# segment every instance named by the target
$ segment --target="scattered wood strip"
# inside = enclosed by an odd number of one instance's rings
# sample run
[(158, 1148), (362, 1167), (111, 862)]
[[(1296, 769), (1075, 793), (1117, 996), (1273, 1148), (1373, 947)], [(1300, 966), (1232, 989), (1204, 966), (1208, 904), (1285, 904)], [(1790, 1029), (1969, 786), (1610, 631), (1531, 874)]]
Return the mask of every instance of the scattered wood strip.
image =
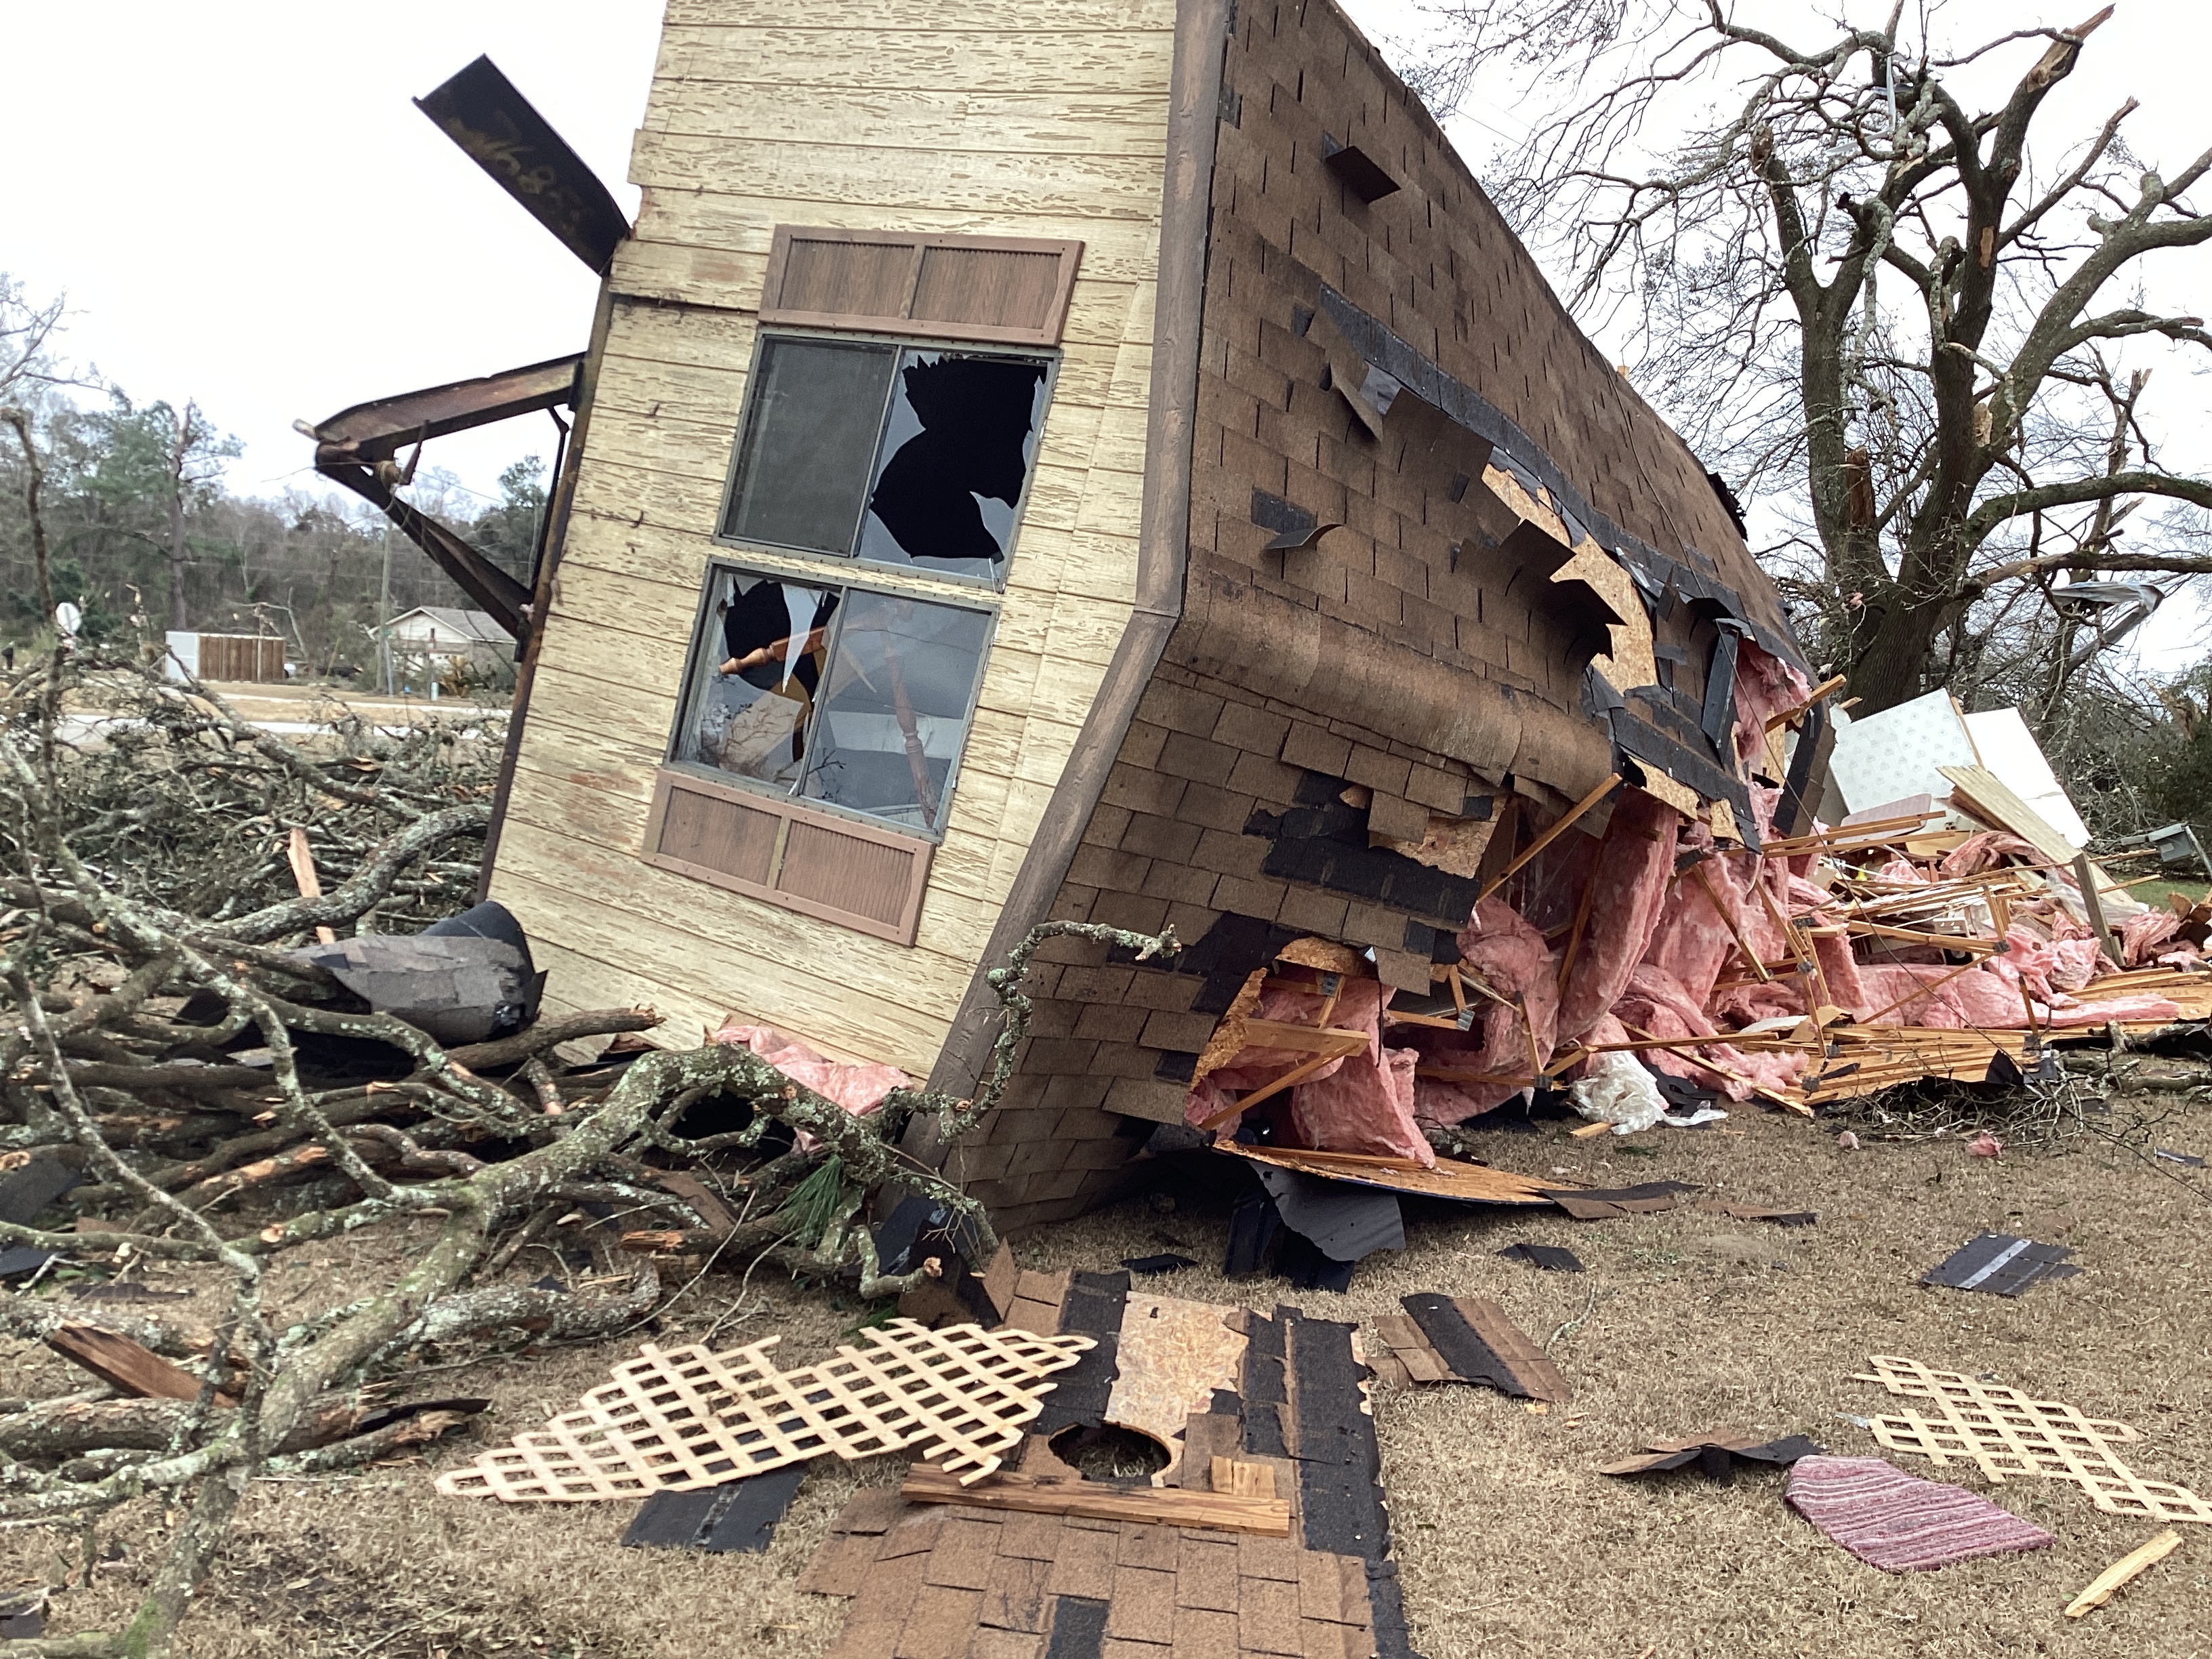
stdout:
[(1440, 1158), (1433, 1170), (1408, 1159), (1291, 1148), (1255, 1146), (1217, 1140), (1213, 1150), (1254, 1162), (1357, 1184), (1468, 1201), (1504, 1204), (1540, 1204), (1550, 1201), (1549, 1186), (1533, 1178), (1474, 1164)]
[[(71, 1322), (58, 1326), (43, 1339), (50, 1349), (126, 1395), (136, 1397), (192, 1401), (198, 1397), (203, 1386), (200, 1379), (157, 1355), (134, 1340), (97, 1326)], [(237, 1396), (219, 1391), (214, 1397), (218, 1406), (236, 1407)]]
[(2065, 1617), (2077, 1619), (2106, 1604), (2118, 1589), (2179, 1548), (2183, 1540), (2179, 1532), (2169, 1528), (2113, 1564), (2089, 1584), (2064, 1610)]
[(970, 1486), (933, 1468), (916, 1465), (899, 1490), (908, 1502), (957, 1504), (978, 1508), (1284, 1537), (1289, 1536), (1289, 1504), (1285, 1499), (1204, 1492), (1187, 1488), (1117, 1488), (1099, 1482), (1032, 1482), (1018, 1474), (1001, 1474)]
[(1401, 1298), (1409, 1317), (1386, 1316), (1376, 1322), (1376, 1332), (1390, 1347), (1413, 1382), (1455, 1382), (1491, 1386), (1511, 1396), (1560, 1404), (1572, 1398), (1570, 1385), (1542, 1351), (1511, 1323), (1498, 1304), (1476, 1298), (1445, 1297), (1439, 1293), (1419, 1293)]

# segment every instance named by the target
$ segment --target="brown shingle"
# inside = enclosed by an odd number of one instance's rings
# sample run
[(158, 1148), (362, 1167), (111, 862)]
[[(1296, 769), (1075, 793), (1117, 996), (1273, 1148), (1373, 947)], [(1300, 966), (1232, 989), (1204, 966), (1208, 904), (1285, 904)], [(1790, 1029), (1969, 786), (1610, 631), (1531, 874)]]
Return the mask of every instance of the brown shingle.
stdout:
[(1273, 921), (1289, 890), (1285, 883), (1267, 878), (1251, 878), (1224, 875), (1216, 886), (1213, 903), (1221, 909), (1267, 921)]
[(817, 1550), (798, 1582), (798, 1589), (816, 1594), (840, 1597), (856, 1596), (875, 1562), (879, 1539), (876, 1534), (831, 1534)]
[(1156, 765), (1161, 773), (1190, 781), (1218, 784), (1228, 779), (1240, 753), (1219, 743), (1180, 732), (1171, 733)]
[(1292, 721), (1279, 757), (1287, 764), (1333, 776), (1344, 776), (1352, 746), (1348, 740), (1304, 721)]
[(1156, 1009), (1148, 1017), (1142, 1040), (1146, 1046), (1152, 1048), (1196, 1053), (1203, 1048), (1218, 1019), (1217, 1015), (1201, 1012), (1173, 1012)]
[(1279, 754), (1291, 724), (1286, 718), (1244, 703), (1232, 701), (1224, 702), (1219, 719), (1210, 736), (1215, 740), (1247, 751), (1272, 758)]
[(1410, 763), (1364, 744), (1354, 744), (1345, 775), (1352, 781), (1364, 784), (1376, 790), (1403, 796), (1410, 772)]
[[(1017, 1632), (1042, 1632), (1048, 1627), (1044, 1592), (1048, 1570), (1048, 1562), (1001, 1553), (994, 1558), (977, 1617), (983, 1625)], [(1028, 1516), (1009, 1531), (1012, 1534), (1024, 1531)]]
[(1096, 1530), (1078, 1523), (1072, 1518), (1064, 1518), (1048, 1580), (1048, 1591), (1052, 1595), (1105, 1599), (1113, 1594), (1115, 1558), (1119, 1549), (1116, 1532)]
[(1237, 1620), (1234, 1612), (1206, 1610), (1186, 1607), (1175, 1610), (1175, 1636), (1170, 1659), (1237, 1659), (1239, 1652)]
[(1201, 829), (1173, 817), (1142, 813), (1131, 815), (1119, 844), (1124, 851), (1150, 858), (1187, 862), (1196, 846)]
[(1347, 909), (1347, 901), (1308, 887), (1291, 885), (1275, 917), (1280, 925), (1332, 939), (1343, 935)]
[(1212, 781), (1193, 781), (1186, 786), (1178, 809), (1180, 817), (1186, 822), (1208, 828), (1240, 832), (1249, 818), (1255, 804), (1253, 796), (1218, 787), (1219, 777), (1226, 775), (1225, 771)]
[(1461, 813), (1468, 786), (1466, 780), (1452, 773), (1418, 763), (1411, 766), (1406, 792), (1407, 798), (1451, 817)]
[(1237, 1607), (1238, 1553), (1234, 1544), (1202, 1541), (1185, 1533), (1177, 1533), (1178, 1553), (1176, 1599), (1182, 1606), (1233, 1613)]
[(1303, 1656), (1304, 1640), (1300, 1628), (1298, 1586), (1295, 1582), (1247, 1577), (1239, 1580), (1238, 1637), (1240, 1647), (1249, 1653)]
[(1428, 807), (1377, 788), (1372, 795), (1369, 810), (1369, 829), (1370, 833), (1397, 840), (1419, 841), (1426, 835), (1429, 817)]
[(1344, 1582), (1337, 1555), (1309, 1550), (1300, 1556), (1300, 1611), (1303, 1617), (1344, 1622)]
[(1168, 732), (1204, 738), (1209, 735), (1221, 715), (1222, 698), (1158, 677), (1148, 683), (1139, 708), (1138, 720), (1157, 725)]
[(1296, 1585), (1301, 1577), (1300, 1547), (1289, 1540), (1247, 1534), (1240, 1536), (1237, 1544), (1239, 1573), (1241, 1577), (1275, 1579)]
[(1165, 1644), (1174, 1640), (1175, 1575), (1171, 1572), (1131, 1566), (1119, 1566), (1115, 1572), (1106, 1628), (1108, 1636)]
[(918, 1593), (895, 1646), (896, 1659), (963, 1659), (975, 1631), (981, 1601), (980, 1592), (926, 1584)]

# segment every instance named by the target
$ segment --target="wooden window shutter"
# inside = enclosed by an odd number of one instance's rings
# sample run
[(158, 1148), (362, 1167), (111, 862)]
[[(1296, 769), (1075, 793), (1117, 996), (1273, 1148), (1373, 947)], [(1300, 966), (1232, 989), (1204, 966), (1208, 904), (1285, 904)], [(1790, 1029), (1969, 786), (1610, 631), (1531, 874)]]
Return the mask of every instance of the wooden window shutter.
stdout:
[(826, 813), (804, 802), (764, 795), (684, 772), (665, 769), (659, 776), (641, 857), (648, 864), (901, 944), (914, 942), (933, 844)]
[(1060, 339), (1083, 243), (1071, 241), (780, 227), (775, 229), (759, 316), (763, 322), (933, 336), (997, 343), (1052, 346)]

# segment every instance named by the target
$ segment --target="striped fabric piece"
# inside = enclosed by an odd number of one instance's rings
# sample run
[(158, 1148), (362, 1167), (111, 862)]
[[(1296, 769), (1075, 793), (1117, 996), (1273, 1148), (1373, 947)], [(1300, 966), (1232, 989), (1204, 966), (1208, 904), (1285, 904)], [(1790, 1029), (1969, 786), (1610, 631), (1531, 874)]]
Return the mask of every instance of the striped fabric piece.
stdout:
[(2054, 1542), (2052, 1535), (1972, 1492), (1909, 1476), (1881, 1459), (1808, 1456), (1794, 1464), (1784, 1492), (1789, 1503), (1832, 1540), (1869, 1565), (1890, 1572), (1927, 1571), (1986, 1555), (2044, 1547)]

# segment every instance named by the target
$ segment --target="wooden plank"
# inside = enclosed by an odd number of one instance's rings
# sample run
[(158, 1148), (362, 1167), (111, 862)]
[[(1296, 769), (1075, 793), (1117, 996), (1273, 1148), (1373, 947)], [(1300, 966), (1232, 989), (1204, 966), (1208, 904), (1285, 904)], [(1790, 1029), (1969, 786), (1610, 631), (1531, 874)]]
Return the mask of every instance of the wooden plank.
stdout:
[(1215, 1142), (1214, 1150), (1252, 1161), (1355, 1183), (1474, 1202), (1530, 1205), (1549, 1203), (1545, 1187), (1530, 1177), (1452, 1160), (1440, 1160), (1434, 1170), (1425, 1170), (1412, 1160), (1290, 1148), (1251, 1146), (1231, 1142)]
[(2097, 1577), (2063, 1609), (2066, 1618), (2077, 1619), (2106, 1604), (2118, 1589), (2179, 1548), (2183, 1540), (2178, 1531), (2169, 1528), (2117, 1561)]
[[(749, 282), (730, 276), (732, 291), (741, 285), (750, 299), (731, 303), (746, 310), (757, 304), (774, 228), (778, 223), (805, 223), (864, 230), (880, 226), (887, 216), (883, 210), (839, 203), (797, 203), (729, 193), (644, 191), (632, 240), (619, 249), (612, 269), (617, 292), (627, 292), (635, 275), (655, 268), (647, 250), (660, 246), (754, 263)], [(1126, 220), (1079, 220), (1045, 203), (1018, 216), (1018, 229), (1026, 235), (1080, 239), (1085, 247), (1079, 278), (1151, 282), (1158, 267), (1158, 226)], [(1012, 216), (950, 204), (903, 207), (891, 216), (899, 228), (980, 234), (1005, 234)], [(645, 266), (632, 265), (632, 254), (647, 256)]]
[[(1087, 96), (1012, 90), (967, 94), (915, 87), (846, 89), (836, 99), (837, 131), (842, 143), (880, 149), (1105, 155), (1146, 158), (1157, 175), (1164, 156), (1167, 101), (1163, 93), (1108, 91)], [(763, 79), (742, 83), (670, 77), (654, 82), (644, 125), (657, 132), (729, 141), (775, 142), (817, 127), (823, 117), (822, 89)]]
[[(94, 1325), (71, 1322), (58, 1326), (43, 1339), (49, 1348), (125, 1395), (135, 1397), (194, 1401), (202, 1390), (200, 1380), (129, 1338)], [(235, 1407), (236, 1396), (218, 1392), (215, 1402), (224, 1407)]]
[(1246, 1047), (1273, 1048), (1340, 1057), (1365, 1051), (1372, 1041), (1365, 1032), (1351, 1029), (1308, 1026), (1287, 1022), (1255, 1018), (1246, 1021)]
[[(1042, 32), (1065, 35), (1086, 31), (1173, 27), (1174, 0), (1024, 0), (1013, 7), (985, 0), (937, 0), (926, 13), (933, 28), (962, 32)], [(837, 28), (876, 32), (915, 26), (916, 9), (906, 0), (860, 0), (828, 13), (810, 0), (750, 0), (742, 13), (746, 25), (817, 31)], [(669, 27), (728, 27), (732, 14), (726, 0), (670, 0), (664, 20)]]
[(2033, 845), (2040, 855), (2059, 867), (2070, 866), (2075, 850), (2033, 808), (2017, 796), (1992, 773), (1982, 767), (1946, 766), (1937, 769), (1954, 787), (1954, 802), (1994, 827), (2008, 830)]
[[(778, 139), (747, 140), (740, 173), (745, 192), (797, 202), (833, 202), (895, 210), (910, 204), (962, 203), (1009, 216), (999, 234), (1026, 234), (1019, 218), (1040, 202), (1052, 203), (1072, 217), (1152, 221), (1160, 211), (1160, 155), (868, 148), (830, 137), (786, 135)], [(634, 140), (629, 177), (643, 188), (701, 191), (728, 188), (733, 179), (728, 139), (641, 129)], [(821, 101), (842, 104), (834, 94)]]
[(817, 87), (825, 94), (816, 118), (822, 131), (835, 132), (838, 100), (857, 89), (915, 88), (991, 94), (1018, 87), (1030, 92), (1087, 94), (1103, 89), (1159, 88), (1164, 103), (1173, 40), (1168, 28), (1103, 30), (1060, 33), (897, 29), (851, 30), (761, 27), (746, 24), (708, 27), (671, 24), (664, 28), (656, 78), (757, 82), (766, 70), (781, 85)]
[(531, 933), (724, 1010), (739, 1006), (757, 1019), (926, 1076), (937, 1054), (976, 959), (901, 946), (649, 866), (517, 815), (504, 836), (492, 890), (524, 920)]
[(1044, 1484), (1004, 1474), (965, 1487), (956, 1478), (916, 1464), (899, 1490), (908, 1502), (951, 1504), (990, 1510), (1169, 1526), (1278, 1537), (1289, 1536), (1289, 1504), (1286, 1499), (1234, 1496), (1186, 1488), (1148, 1487), (1119, 1490), (1098, 1482)]

